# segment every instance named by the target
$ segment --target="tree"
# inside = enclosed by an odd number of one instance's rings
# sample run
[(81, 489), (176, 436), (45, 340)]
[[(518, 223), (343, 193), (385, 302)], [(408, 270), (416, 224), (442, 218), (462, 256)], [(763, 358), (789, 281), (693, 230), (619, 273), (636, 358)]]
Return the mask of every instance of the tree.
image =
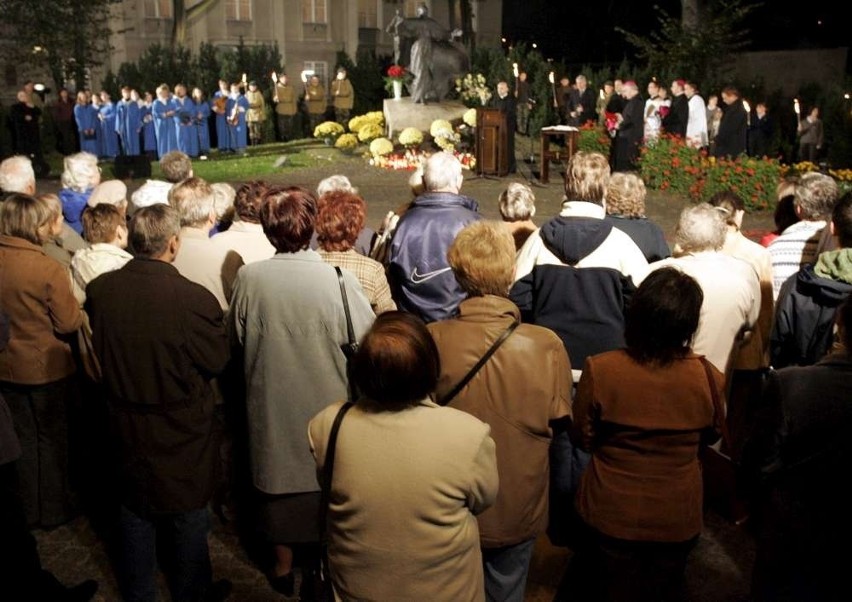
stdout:
[(661, 8), (656, 7), (660, 29), (647, 36), (640, 35), (618, 28), (628, 41), (638, 49), (640, 59), (645, 60), (650, 71), (666, 79), (670, 76), (692, 79), (708, 89), (719, 83), (734, 54), (744, 49), (749, 43), (748, 34), (743, 25), (747, 16), (759, 5), (746, 3), (742, 0), (722, 0), (704, 9), (702, 0), (682, 0), (683, 14), (680, 20), (674, 18)]
[(7, 61), (13, 64), (47, 68), (57, 88), (63, 87), (66, 78), (74, 79), (79, 89), (85, 84), (89, 69), (102, 64), (110, 49), (109, 10), (111, 0), (25, 0), (0, 0), (0, 25), (11, 34), (12, 43), (2, 45), (2, 51)]
[(207, 10), (219, 0), (202, 0), (191, 6), (187, 7), (187, 0), (172, 0), (173, 6), (173, 24), (171, 40), (171, 48), (174, 50), (185, 44), (187, 25), (189, 21)]

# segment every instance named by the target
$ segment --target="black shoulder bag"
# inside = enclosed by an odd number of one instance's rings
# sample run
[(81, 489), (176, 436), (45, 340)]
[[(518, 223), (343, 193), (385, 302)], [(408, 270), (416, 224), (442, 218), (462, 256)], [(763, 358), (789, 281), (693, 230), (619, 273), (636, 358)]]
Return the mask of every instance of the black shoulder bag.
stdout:
[(358, 350), (359, 345), (355, 336), (349, 306), (343, 275), (340, 267), (336, 266), (334, 268), (337, 274), (346, 319), (347, 333), (347, 342), (340, 346), (347, 360), (347, 378), (350, 394), (350, 401), (357, 401), (357, 396), (352, 371), (352, 361)]
[(445, 406), (457, 396), (459, 392), (463, 389), (503, 343), (519, 325), (519, 321), (515, 320), (507, 328), (497, 339), (486, 352), (459, 383), (449, 392), (445, 395), (437, 400), (438, 405)]

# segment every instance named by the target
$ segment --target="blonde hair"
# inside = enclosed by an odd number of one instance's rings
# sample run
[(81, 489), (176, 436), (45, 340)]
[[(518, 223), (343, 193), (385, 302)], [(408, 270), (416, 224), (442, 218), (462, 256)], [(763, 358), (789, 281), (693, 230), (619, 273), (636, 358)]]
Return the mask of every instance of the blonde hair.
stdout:
[(83, 193), (94, 188), (100, 181), (100, 170), (98, 166), (98, 160), (96, 156), (87, 152), (79, 152), (68, 156), (64, 160), (64, 170), (61, 176), (61, 183), (63, 187), (79, 192)]
[(527, 220), (532, 218), (535, 214), (535, 197), (530, 187), (524, 184), (513, 182), (500, 194), (499, 201), (499, 211), (504, 220), (510, 222)]
[(606, 213), (630, 217), (644, 217), (645, 209), (646, 188), (643, 180), (635, 174), (616, 172), (610, 178), (606, 193)]
[(0, 205), (0, 234), (23, 239), (37, 245), (45, 243), (44, 227), (56, 219), (54, 209), (43, 199), (20, 193), (12, 193)]
[(482, 296), (488, 294), (506, 296), (514, 280), (516, 250), (513, 237), (504, 223), (495, 221), (478, 221), (467, 226), (459, 232), (449, 249), (447, 255), (448, 262), (457, 280), (464, 291), (470, 296)]
[(215, 194), (211, 185), (201, 178), (192, 177), (174, 185), (169, 192), (168, 199), (170, 205), (176, 209), (180, 217), (180, 226), (185, 227), (198, 227), (204, 225), (215, 210)]
[(611, 172), (609, 163), (606, 157), (601, 153), (586, 151), (578, 151), (572, 157), (568, 165), (565, 177), (565, 192), (568, 201), (583, 201), (603, 205)]

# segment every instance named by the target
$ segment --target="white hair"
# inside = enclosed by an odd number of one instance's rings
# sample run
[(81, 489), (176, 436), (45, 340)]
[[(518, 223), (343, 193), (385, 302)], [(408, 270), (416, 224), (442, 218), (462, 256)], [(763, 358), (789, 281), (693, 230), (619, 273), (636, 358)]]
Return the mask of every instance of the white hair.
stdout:
[(31, 194), (35, 192), (35, 175), (30, 158), (22, 155), (18, 155), (7, 158), (0, 163), (0, 190), (7, 193), (22, 193)]
[(454, 190), (457, 192), (461, 187), (462, 177), (462, 166), (459, 160), (453, 154), (443, 151), (431, 155), (425, 164), (423, 178), (425, 191)]
[(499, 198), (499, 208), (501, 215), (505, 221), (519, 221), (531, 219), (535, 214), (535, 197), (530, 187), (524, 184), (513, 182), (508, 185), (507, 189), (502, 192)]
[(63, 187), (79, 192), (85, 192), (95, 187), (100, 182), (100, 171), (98, 165), (98, 161), (96, 156), (87, 152), (80, 152), (65, 157), (64, 162), (64, 170), (61, 176), (61, 183)]
[(234, 187), (227, 183), (221, 182), (210, 184), (214, 194), (214, 208), (218, 219), (222, 218), (228, 210), (234, 206), (234, 201), (236, 194)]
[(727, 232), (727, 225), (725, 219), (719, 211), (708, 203), (701, 203), (694, 206), (685, 208), (681, 213), (675, 235), (675, 243), (684, 253), (719, 250), (723, 246)]
[(325, 194), (334, 191), (338, 191), (349, 192), (353, 194), (357, 194), (357, 190), (351, 183), (347, 176), (339, 174), (335, 174), (320, 181), (317, 187), (317, 197), (323, 196)]

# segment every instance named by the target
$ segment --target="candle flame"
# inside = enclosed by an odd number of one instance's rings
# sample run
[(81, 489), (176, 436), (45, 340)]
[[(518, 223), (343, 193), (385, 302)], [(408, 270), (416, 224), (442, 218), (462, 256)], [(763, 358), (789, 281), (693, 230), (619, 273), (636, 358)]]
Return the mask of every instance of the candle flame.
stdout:
[(519, 72), (518, 65), (515, 61), (515, 63), (513, 63), (513, 74), (516, 79), (519, 75)]
[(548, 77), (551, 84), (555, 83), (555, 81), (554, 72), (552, 71), (550, 72)]

